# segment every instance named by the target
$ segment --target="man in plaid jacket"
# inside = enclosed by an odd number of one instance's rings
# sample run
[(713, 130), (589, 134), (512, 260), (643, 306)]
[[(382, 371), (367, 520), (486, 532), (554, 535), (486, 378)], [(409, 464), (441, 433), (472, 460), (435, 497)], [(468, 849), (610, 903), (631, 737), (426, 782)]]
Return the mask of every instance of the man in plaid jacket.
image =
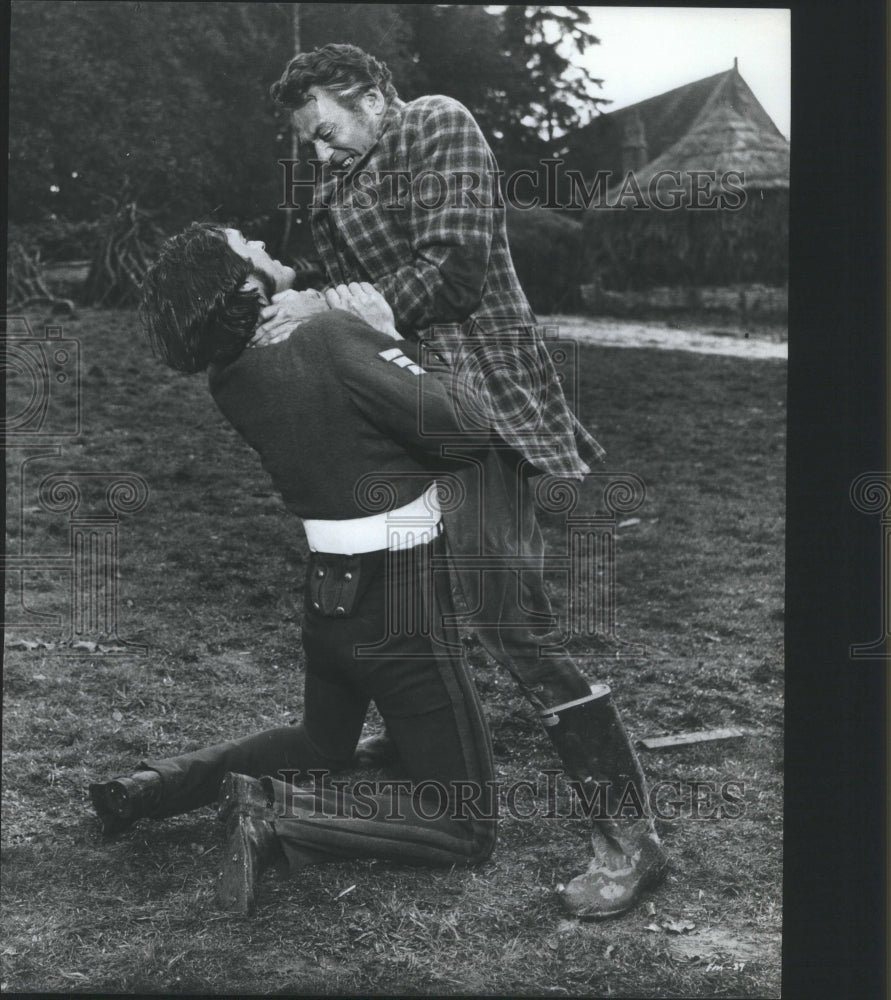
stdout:
[[(451, 393), (463, 434), (448, 444), (448, 455), (457, 456), (494, 430), (500, 440), (482, 460), (468, 456), (463, 503), (444, 513), (451, 557), (481, 642), (511, 673), (540, 714), (570, 775), (607, 786), (607, 803), (617, 804), (631, 782), (642, 806), (639, 816), (627, 821), (610, 814), (593, 823), (595, 854), (590, 869), (560, 894), (569, 911), (597, 919), (623, 912), (663, 873), (666, 859), (648, 811), (643, 775), (605, 685), (591, 686), (568, 655), (541, 655), (542, 647), (559, 642), (543, 580), (544, 550), (534, 504), (534, 476), (542, 473), (581, 480), (605, 452), (572, 414), (510, 258), (497, 163), (473, 116), (458, 102), (444, 96), (428, 96), (406, 103), (399, 99), (386, 66), (354, 46), (333, 44), (295, 57), (272, 89), (274, 100), (292, 109), (302, 143), (311, 143), (322, 166), (316, 181), (311, 216), (312, 233), (332, 286), (370, 281), (391, 305), (399, 333), (420, 342), (420, 365), (452, 372)], [(286, 292), (264, 315), (257, 342), (274, 342), (294, 328)]]

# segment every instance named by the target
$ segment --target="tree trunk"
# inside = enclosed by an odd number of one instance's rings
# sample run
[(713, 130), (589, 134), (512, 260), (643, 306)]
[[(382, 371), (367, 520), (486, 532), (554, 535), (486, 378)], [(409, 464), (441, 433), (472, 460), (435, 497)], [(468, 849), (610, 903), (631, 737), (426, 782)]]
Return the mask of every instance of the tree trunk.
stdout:
[[(293, 52), (295, 56), (301, 52), (300, 27), (300, 4), (295, 2), (292, 6), (292, 16), (291, 20), (292, 26)], [(281, 244), (281, 255), (285, 255), (291, 236), (295, 209), (289, 205), (285, 210), (285, 216)], [(290, 157), (292, 161), (298, 160), (299, 146), (298, 136), (293, 114), (289, 112), (290, 140)]]

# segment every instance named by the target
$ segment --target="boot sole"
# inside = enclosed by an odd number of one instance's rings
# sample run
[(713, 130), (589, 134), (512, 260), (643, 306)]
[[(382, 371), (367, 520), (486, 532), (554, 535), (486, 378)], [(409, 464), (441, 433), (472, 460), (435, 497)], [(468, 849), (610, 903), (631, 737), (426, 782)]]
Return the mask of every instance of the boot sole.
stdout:
[(667, 872), (668, 865), (667, 860), (661, 867), (643, 877), (628, 901), (613, 910), (588, 913), (582, 911), (572, 914), (579, 920), (596, 922), (609, 919), (623, 915), (635, 908), (643, 894), (648, 890), (653, 888), (662, 882)]
[(250, 816), (240, 815), (233, 817), (225, 846), (224, 865), (217, 888), (217, 903), (222, 910), (244, 917), (253, 916), (257, 904), (255, 858), (251, 846), (251, 831), (252, 821)]
[(92, 806), (102, 826), (102, 834), (107, 837), (113, 837), (130, 829), (135, 821), (133, 818), (123, 817), (112, 809), (108, 801), (108, 788), (109, 782), (102, 782), (89, 784), (89, 793)]
[(256, 783), (254, 779), (228, 772), (222, 780), (217, 800), (217, 819), (221, 822), (226, 823), (234, 813), (259, 818), (270, 818), (273, 803), (266, 797), (263, 801), (257, 798), (251, 786)]

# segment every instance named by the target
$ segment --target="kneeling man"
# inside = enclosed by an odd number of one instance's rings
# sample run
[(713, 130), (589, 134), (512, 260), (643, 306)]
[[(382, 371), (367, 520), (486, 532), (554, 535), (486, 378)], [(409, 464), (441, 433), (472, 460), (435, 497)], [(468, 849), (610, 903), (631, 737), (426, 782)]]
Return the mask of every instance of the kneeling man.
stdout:
[[(210, 391), (223, 414), (257, 452), (289, 509), (302, 519), (310, 550), (306, 575), (303, 644), (306, 655), (304, 719), (300, 726), (281, 727), (169, 759), (144, 759), (134, 774), (90, 786), (92, 802), (109, 834), (141, 817), (162, 818), (217, 801), (228, 832), (218, 893), (222, 907), (248, 915), (256, 906), (258, 874), (273, 861), (293, 871), (308, 863), (367, 856), (441, 865), (480, 863), (490, 855), (495, 843), (494, 777), (490, 736), (456, 636), (442, 627), (451, 612), (448, 578), (429, 570), (443, 543), (435, 477), (442, 472), (438, 441), (459, 430), (444, 383), (404, 353), (387, 304), (369, 284), (304, 296), (307, 318), (290, 338), (261, 349), (247, 349), (266, 303), (293, 283), (294, 273), (236, 230), (197, 224), (167, 242), (144, 280), (142, 314), (153, 349), (173, 368), (186, 372), (209, 371)], [(375, 702), (397, 746), (409, 780), (391, 783), (390, 795), (327, 785), (324, 776), (351, 763), (369, 703)], [(418, 416), (419, 387), (423, 381), (424, 434)]]

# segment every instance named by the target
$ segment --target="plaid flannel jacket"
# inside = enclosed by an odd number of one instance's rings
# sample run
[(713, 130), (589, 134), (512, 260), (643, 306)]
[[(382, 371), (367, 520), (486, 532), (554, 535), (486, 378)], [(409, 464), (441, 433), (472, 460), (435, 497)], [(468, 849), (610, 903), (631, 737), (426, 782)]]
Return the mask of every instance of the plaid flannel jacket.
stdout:
[(496, 160), (474, 118), (462, 104), (445, 96), (429, 96), (407, 103), (395, 98), (385, 111), (382, 130), (376, 143), (346, 171), (323, 168), (318, 176), (311, 214), (312, 234), (331, 283), (372, 282), (392, 306), (399, 332), (427, 343), (460, 376), (459, 397), (472, 402), (469, 430), (483, 417), (490, 427), (540, 471), (578, 479), (606, 453), (569, 410), (552, 361), (515, 272), (508, 245)]

